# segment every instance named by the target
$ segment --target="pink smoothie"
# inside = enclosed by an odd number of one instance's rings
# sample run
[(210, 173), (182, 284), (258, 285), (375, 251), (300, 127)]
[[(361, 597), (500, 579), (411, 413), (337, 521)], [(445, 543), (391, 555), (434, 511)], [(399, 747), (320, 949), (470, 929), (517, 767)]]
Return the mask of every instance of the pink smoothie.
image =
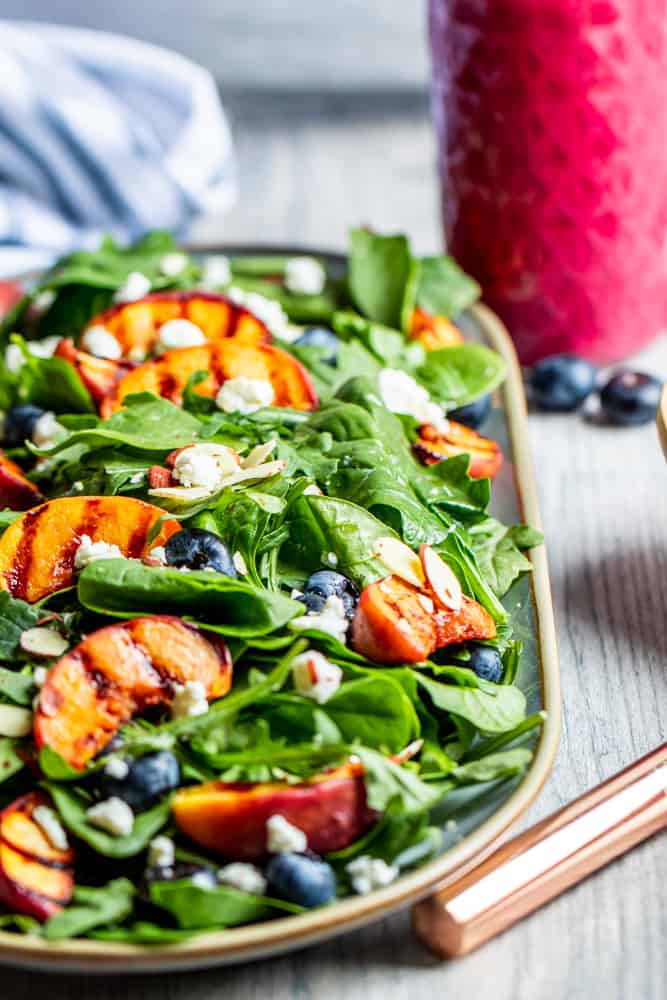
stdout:
[(621, 358), (653, 337), (667, 322), (667, 16), (665, 0), (430, 0), (430, 26), (433, 61), (433, 109), (438, 136), (444, 223), (448, 250), (482, 283), (485, 299), (506, 320), (524, 364), (556, 352), (574, 351), (603, 362)]

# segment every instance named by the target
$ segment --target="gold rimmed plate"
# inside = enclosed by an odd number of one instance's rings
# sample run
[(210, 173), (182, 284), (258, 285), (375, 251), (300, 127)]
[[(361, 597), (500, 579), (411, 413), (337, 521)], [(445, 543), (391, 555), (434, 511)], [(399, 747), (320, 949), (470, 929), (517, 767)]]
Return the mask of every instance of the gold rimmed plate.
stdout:
[[(521, 780), (501, 783), (486, 796), (482, 807), (469, 808), (464, 801), (446, 801), (444, 810), (438, 812), (437, 821), (447, 828), (443, 852), (386, 887), (367, 896), (346, 899), (310, 913), (199, 935), (178, 944), (147, 946), (78, 939), (49, 943), (38, 937), (0, 931), (0, 963), (65, 972), (111, 973), (154, 972), (209, 967), (260, 958), (300, 948), (357, 928), (415, 902), (459, 878), (495, 848), (501, 837), (533, 802), (549, 774), (557, 750), (560, 728), (560, 693), (558, 658), (546, 553), (542, 546), (529, 553), (534, 571), (511, 590), (512, 612), (525, 649), (517, 682), (526, 694), (529, 712), (544, 711), (545, 718), (536, 741), (533, 761)], [(487, 433), (501, 442), (507, 459), (494, 484), (493, 513), (506, 520), (522, 520), (539, 529), (541, 521), (527, 430), (527, 416), (521, 371), (510, 337), (499, 319), (484, 305), (476, 305), (463, 319), (466, 336), (479, 340), (501, 354), (507, 364), (507, 379), (497, 394)], [(343, 268), (343, 256), (290, 247), (215, 247), (200, 248), (199, 252), (241, 255), (314, 253), (329, 260), (333, 267)]]

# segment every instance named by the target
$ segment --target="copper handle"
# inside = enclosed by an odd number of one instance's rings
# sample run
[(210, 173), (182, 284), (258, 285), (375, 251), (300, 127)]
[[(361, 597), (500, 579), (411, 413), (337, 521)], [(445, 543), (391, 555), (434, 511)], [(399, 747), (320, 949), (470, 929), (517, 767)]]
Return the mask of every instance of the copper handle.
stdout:
[(667, 825), (667, 748), (667, 743), (504, 845), (462, 878), (416, 906), (414, 910), (414, 923), (418, 935), (437, 954), (448, 957), (466, 954), (618, 856)]

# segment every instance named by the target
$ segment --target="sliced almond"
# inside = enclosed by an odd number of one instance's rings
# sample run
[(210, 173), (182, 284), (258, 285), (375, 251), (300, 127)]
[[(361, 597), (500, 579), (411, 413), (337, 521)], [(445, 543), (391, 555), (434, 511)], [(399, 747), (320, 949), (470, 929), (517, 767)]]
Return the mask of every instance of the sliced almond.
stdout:
[(382, 537), (376, 541), (373, 550), (374, 556), (380, 560), (390, 572), (418, 588), (423, 587), (425, 582), (424, 572), (420, 558), (412, 549), (399, 539), (391, 537)]
[(249, 468), (242, 469), (227, 476), (221, 481), (221, 487), (233, 486), (241, 482), (267, 478), (271, 477), (283, 471), (286, 467), (286, 463), (281, 460), (278, 460)]
[(33, 715), (32, 711), (28, 709), (20, 707), (7, 705), (0, 705), (0, 736), (15, 738), (20, 738), (26, 736), (32, 731)]
[(262, 465), (275, 449), (276, 445), (276, 440), (271, 440), (253, 448), (247, 456), (241, 460), (241, 464), (242, 468), (247, 469), (253, 468)]
[(23, 632), (19, 643), (22, 650), (30, 655), (41, 658), (49, 659), (62, 656), (70, 645), (65, 638), (53, 629), (37, 626)]
[(208, 498), (213, 495), (211, 491), (203, 487), (161, 487), (148, 490), (148, 495), (168, 499), (180, 501), (184, 503), (195, 502)]
[(420, 557), (427, 582), (437, 603), (445, 610), (458, 613), (462, 605), (462, 592), (460, 584), (455, 574), (448, 564), (444, 561), (432, 547), (424, 544), (420, 547)]

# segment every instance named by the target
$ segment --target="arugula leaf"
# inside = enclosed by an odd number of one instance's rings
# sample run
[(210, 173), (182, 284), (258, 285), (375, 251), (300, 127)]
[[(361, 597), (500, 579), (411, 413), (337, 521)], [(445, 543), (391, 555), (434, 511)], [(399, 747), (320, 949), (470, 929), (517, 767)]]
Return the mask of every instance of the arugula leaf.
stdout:
[(452, 258), (447, 256), (422, 257), (418, 262), (417, 283), (415, 298), (416, 305), (431, 314), (447, 317), (455, 317), (479, 299), (481, 292), (480, 286), (474, 279), (464, 272)]
[(0, 661), (11, 661), (17, 656), (21, 636), (24, 631), (35, 626), (43, 613), (40, 610), (21, 600), (13, 597), (5, 590), (0, 590)]
[(506, 369), (505, 363), (498, 353), (480, 344), (466, 343), (428, 352), (425, 361), (417, 367), (413, 374), (428, 391), (432, 398), (448, 410), (462, 406), (485, 394), (489, 393), (505, 379)]
[(151, 883), (149, 894), (152, 902), (171, 914), (180, 928), (186, 929), (214, 927), (219, 928), (229, 927), (265, 919), (279, 911), (295, 914), (304, 912), (303, 908), (286, 901), (248, 894), (224, 885), (209, 889), (199, 888), (188, 879)]
[(101, 887), (76, 886), (70, 903), (65, 909), (51, 917), (44, 926), (43, 931), (44, 937), (51, 942), (85, 935), (91, 930), (102, 925), (121, 922), (132, 912), (135, 890), (132, 882), (124, 878), (118, 878)]
[(404, 235), (384, 236), (373, 233), (365, 228), (351, 229), (349, 241), (348, 282), (350, 293), (357, 308), (368, 318), (399, 328), (404, 291), (410, 273), (411, 257), (408, 240)]

